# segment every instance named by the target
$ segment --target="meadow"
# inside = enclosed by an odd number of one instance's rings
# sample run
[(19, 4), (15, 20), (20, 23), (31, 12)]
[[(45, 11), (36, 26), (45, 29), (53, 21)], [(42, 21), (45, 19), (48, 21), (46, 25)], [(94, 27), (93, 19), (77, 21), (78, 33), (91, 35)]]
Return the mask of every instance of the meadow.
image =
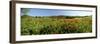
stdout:
[(62, 34), (77, 33), (91, 33), (92, 31), (92, 16), (34, 16), (22, 15), (21, 18), (21, 35), (37, 35), (52, 34)]

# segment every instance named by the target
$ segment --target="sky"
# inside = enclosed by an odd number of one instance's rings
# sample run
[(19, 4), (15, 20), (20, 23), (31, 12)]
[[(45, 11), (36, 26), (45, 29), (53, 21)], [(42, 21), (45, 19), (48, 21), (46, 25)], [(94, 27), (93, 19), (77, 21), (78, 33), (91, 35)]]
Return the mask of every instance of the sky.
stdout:
[[(24, 8), (24, 9), (28, 9), (29, 11), (27, 12), (29, 16), (59, 16), (59, 15), (64, 15), (64, 16), (89, 16), (92, 15), (92, 11), (91, 10), (67, 10), (67, 9), (62, 10), (62, 9), (41, 9), (41, 8)], [(23, 15), (23, 12), (21, 11), (21, 15)], [(21, 10), (22, 10), (22, 9)]]

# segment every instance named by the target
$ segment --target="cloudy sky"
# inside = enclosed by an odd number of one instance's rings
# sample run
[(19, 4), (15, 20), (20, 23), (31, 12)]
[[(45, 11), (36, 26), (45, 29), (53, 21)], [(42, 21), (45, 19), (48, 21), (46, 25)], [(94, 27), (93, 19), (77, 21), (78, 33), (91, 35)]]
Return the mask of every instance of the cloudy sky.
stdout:
[[(62, 9), (40, 9), (40, 8), (24, 8), (24, 9), (28, 9), (29, 11), (28, 11), (28, 14), (29, 16), (59, 16), (59, 15), (64, 15), (64, 16), (89, 16), (92, 15), (92, 11), (91, 10), (67, 10), (67, 9), (63, 10)], [(23, 15), (23, 12), (21, 11), (21, 15)], [(22, 9), (21, 9), (22, 10)]]

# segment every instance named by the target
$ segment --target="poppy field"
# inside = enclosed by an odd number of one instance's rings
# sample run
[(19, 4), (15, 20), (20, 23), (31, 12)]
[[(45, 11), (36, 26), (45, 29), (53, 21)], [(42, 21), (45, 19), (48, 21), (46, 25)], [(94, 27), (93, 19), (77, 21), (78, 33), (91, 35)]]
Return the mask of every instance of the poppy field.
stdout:
[(34, 16), (22, 15), (21, 18), (21, 35), (37, 35), (52, 34), (62, 34), (77, 33), (91, 33), (92, 31), (92, 16)]

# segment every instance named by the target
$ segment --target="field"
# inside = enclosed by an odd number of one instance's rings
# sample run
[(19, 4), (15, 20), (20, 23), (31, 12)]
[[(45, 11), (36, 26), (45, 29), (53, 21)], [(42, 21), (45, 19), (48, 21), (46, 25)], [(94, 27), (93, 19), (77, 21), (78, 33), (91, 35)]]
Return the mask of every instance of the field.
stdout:
[(50, 34), (62, 34), (77, 33), (88, 33), (92, 32), (92, 16), (32, 16), (24, 15), (22, 16), (21, 17), (21, 35), (35, 35)]

